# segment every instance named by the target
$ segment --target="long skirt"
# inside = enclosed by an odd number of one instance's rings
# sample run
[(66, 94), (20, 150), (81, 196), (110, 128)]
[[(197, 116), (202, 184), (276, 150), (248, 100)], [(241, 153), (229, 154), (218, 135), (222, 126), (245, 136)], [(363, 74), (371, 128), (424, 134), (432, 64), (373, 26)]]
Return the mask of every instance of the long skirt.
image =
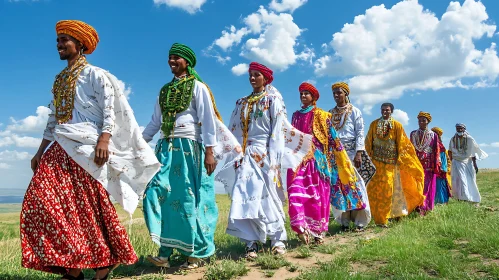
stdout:
[(434, 209), (437, 180), (437, 174), (430, 170), (425, 170), (424, 175), (424, 188), (423, 193), (425, 196), (425, 200), (423, 206), (421, 206), (421, 213), (424, 213), (430, 211)]
[(450, 195), (450, 190), (448, 182), (447, 177), (443, 178), (437, 177), (436, 182), (436, 186), (435, 203), (438, 204), (443, 204), (448, 203)]
[(22, 266), (28, 268), (44, 271), (65, 274), (68, 268), (96, 268), (118, 263), (127, 264), (133, 264), (138, 260), (125, 229), (120, 223), (115, 209), (105, 188), (82, 168), (72, 160), (56, 141), (43, 156), (26, 192), (22, 207), (20, 221), (20, 230), (22, 250)]
[(163, 257), (170, 257), (175, 247), (182, 255), (198, 258), (204, 258), (213, 255), (215, 251), (214, 237), (218, 216), (218, 210), (215, 200), (214, 175), (208, 176), (204, 164), (204, 147), (198, 142), (184, 138), (176, 138), (172, 139), (161, 139), (156, 146), (156, 155), (159, 161), (163, 165), (160, 170), (151, 181), (146, 189), (143, 204), (145, 220), (153, 242), (160, 246), (159, 255)]
[(329, 202), (330, 192), (330, 183), (329, 178), (326, 179), (322, 177), (316, 167), (315, 159), (312, 159), (305, 163), (297, 172), (295, 177), (293, 170), (288, 170), (287, 180), (288, 184), (289, 210), (290, 222), (292, 230), (299, 234), (307, 232), (316, 237), (320, 237), (323, 233), (328, 231), (330, 206)]

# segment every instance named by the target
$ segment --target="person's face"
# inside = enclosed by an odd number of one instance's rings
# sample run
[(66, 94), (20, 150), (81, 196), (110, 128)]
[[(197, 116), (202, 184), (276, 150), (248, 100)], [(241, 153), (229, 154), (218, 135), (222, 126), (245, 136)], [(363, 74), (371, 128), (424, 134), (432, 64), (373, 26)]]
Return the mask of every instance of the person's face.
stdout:
[(314, 100), (313, 96), (309, 91), (305, 90), (300, 92), (300, 97), (301, 103), (305, 106), (309, 106), (313, 104)]
[(391, 107), (389, 106), (382, 106), (381, 109), (381, 115), (382, 115), (384, 119), (388, 119), (391, 116), (392, 112)]
[(187, 71), (188, 62), (183, 58), (179, 56), (175, 55), (169, 55), (168, 63), (173, 74), (178, 77), (186, 73)]
[(333, 91), (333, 95), (334, 99), (337, 104), (341, 104), (344, 103), (345, 100), (347, 95), (345, 91), (341, 88), (335, 88)]
[(427, 127), (429, 123), (429, 120), (425, 117), (419, 117), (418, 120), (419, 128), (423, 130), (425, 130)]
[(254, 90), (259, 90), (263, 87), (265, 86), (266, 80), (262, 73), (256, 70), (251, 70), (249, 73), (249, 81), (252, 86)]
[(463, 127), (458, 126), (457, 128), (456, 126), (456, 132), (461, 133), (465, 132), (465, 128)]
[(70, 36), (65, 34), (59, 34), (57, 37), (57, 49), (61, 60), (67, 60), (74, 57), (79, 55), (80, 50), (82, 46), (77, 40)]

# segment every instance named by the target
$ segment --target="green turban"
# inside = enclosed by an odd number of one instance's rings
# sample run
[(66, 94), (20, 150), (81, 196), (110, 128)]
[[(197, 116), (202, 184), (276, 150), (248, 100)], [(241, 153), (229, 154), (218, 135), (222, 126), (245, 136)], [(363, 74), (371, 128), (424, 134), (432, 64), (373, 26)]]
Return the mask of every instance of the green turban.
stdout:
[(188, 62), (187, 71), (189, 75), (193, 75), (198, 81), (202, 82), (202, 80), (194, 69), (195, 66), (197, 61), (196, 56), (193, 50), (187, 46), (183, 44), (178, 43), (174, 43), (170, 49), (169, 51), (169, 55), (175, 55), (183, 58)]

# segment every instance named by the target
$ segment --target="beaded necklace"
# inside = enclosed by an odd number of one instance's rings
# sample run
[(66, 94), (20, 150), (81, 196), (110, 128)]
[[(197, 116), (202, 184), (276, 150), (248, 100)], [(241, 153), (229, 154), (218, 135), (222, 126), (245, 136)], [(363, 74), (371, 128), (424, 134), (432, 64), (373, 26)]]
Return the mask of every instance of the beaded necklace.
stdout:
[(242, 104), (240, 116), (242, 123), (243, 140), (243, 144), (242, 148), (243, 152), (244, 153), (247, 146), (250, 118), (251, 120), (251, 114), (253, 110), (253, 105), (256, 103), (265, 96), (267, 95), (265, 90), (259, 93), (252, 93), (251, 95), (244, 99)]
[(336, 130), (341, 130), (345, 124), (348, 117), (349, 117), (353, 110), (353, 106), (350, 102), (348, 104), (342, 107), (337, 106), (330, 111), (332, 115), (332, 123)]
[(57, 75), (53, 85), (52, 92), (54, 96), (55, 113), (55, 117), (58, 123), (58, 124), (67, 123), (72, 117), (72, 111), (74, 107), (74, 99), (76, 92), (76, 85), (79, 75), (84, 68), (88, 63), (86, 60), (85, 56), (81, 55), (72, 66), (64, 68), (61, 72)]
[(392, 117), (388, 117), (390, 118), (386, 120), (381, 117), (380, 118), (377, 124), (376, 133), (379, 138), (385, 138), (388, 134), (390, 129), (392, 129), (394, 125), (393, 123), (393, 119)]
[(162, 121), (163, 121), (161, 129), (166, 137), (170, 136), (173, 132), (175, 123), (176, 115), (186, 110), (189, 106), (192, 100), (195, 81), (195, 78), (192, 74), (191, 76), (175, 79), (163, 86), (160, 91), (159, 102), (162, 113)]
[(425, 150), (430, 144), (432, 139), (431, 135), (432, 135), (431, 131), (427, 129), (423, 130), (419, 129), (413, 134), (412, 138), (413, 136), (412, 142), (416, 144), (414, 144), (416, 150), (421, 152)]
[(453, 138), (452, 140), (454, 145), (460, 154), (461, 153), (465, 153), (467, 149), (468, 144), (467, 143), (468, 138), (467, 140), (466, 134), (465, 134), (461, 137), (456, 134)]

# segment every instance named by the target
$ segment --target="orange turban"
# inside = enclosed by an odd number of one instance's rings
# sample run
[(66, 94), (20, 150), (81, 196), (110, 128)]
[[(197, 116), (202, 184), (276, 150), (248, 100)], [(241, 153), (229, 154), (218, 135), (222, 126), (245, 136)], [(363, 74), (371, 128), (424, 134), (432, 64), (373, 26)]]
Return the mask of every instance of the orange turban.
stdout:
[(309, 83), (305, 82), (299, 86), (299, 92), (307, 91), (311, 93), (314, 98), (314, 100), (318, 100), (320, 96), (320, 95), (316, 87)]
[(441, 128), (437, 127), (433, 127), (431, 130), (436, 133), (441, 137), (443, 134), (443, 130)]
[(427, 112), (420, 111), (420, 112), (417, 117), (419, 119), (420, 117), (424, 117), (428, 119), (428, 122), (431, 122), (432, 120), (431, 114)]
[(99, 41), (98, 35), (95, 29), (91, 26), (84, 22), (75, 20), (63, 20), (56, 23), (56, 31), (57, 35), (62, 34), (66, 34), (74, 38), (84, 45), (85, 49), (83, 54), (91, 54), (96, 48)]
[(337, 88), (341, 88), (346, 92), (347, 96), (350, 92), (348, 84), (344, 82), (339, 82), (332, 85), (332, 90), (335, 91), (333, 90)]

